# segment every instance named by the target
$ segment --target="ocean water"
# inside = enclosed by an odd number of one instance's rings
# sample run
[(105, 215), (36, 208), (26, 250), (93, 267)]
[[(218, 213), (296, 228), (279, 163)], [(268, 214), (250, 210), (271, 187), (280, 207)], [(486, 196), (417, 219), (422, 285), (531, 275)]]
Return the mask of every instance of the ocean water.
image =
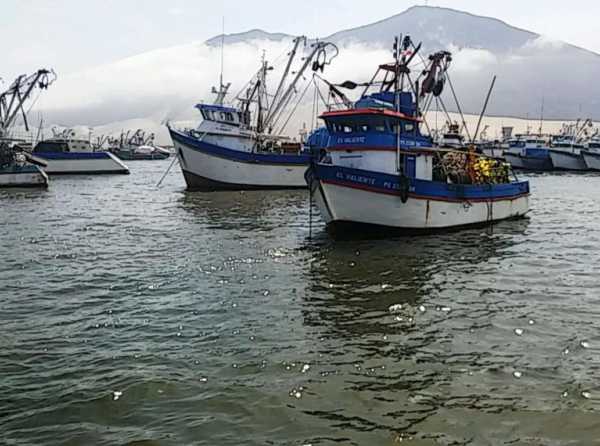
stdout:
[(180, 173), (175, 168), (160, 189), (155, 186), (169, 162), (130, 162), (131, 176), (54, 177), (48, 191), (0, 190), (0, 444), (13, 445), (491, 445), (600, 445), (600, 175), (531, 175), (531, 218), (453, 234), (379, 240), (332, 242), (315, 212), (310, 239), (307, 192), (186, 193)]

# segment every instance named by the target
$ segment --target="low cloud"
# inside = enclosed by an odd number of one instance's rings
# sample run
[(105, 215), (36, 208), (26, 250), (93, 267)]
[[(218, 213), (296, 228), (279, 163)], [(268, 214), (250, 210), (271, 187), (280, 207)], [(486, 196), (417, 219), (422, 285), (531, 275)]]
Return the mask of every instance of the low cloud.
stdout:
[[(82, 125), (118, 127), (120, 122), (139, 118), (159, 124), (165, 120), (188, 120), (198, 118), (193, 106), (200, 101), (212, 101), (211, 87), (218, 84), (221, 49), (196, 43), (155, 50), (109, 64), (66, 75), (59, 74), (59, 80), (47, 91), (43, 92), (33, 112), (43, 111), (45, 121), (68, 126)], [(478, 113), (493, 75), (499, 76), (488, 112), (495, 115), (520, 116), (538, 116), (542, 98), (545, 98), (545, 112), (547, 117), (599, 117), (600, 107), (600, 89), (595, 81), (600, 74), (599, 59), (591, 53), (562, 46), (551, 40), (540, 37), (509, 53), (496, 54), (484, 49), (448, 47), (454, 54), (451, 76), (465, 112)], [(239, 92), (258, 69), (262, 56), (279, 68), (269, 73), (271, 91), (274, 90), (291, 45), (291, 41), (255, 40), (227, 45), (224, 50), (224, 82), (232, 82), (230, 100)], [(322, 75), (333, 82), (369, 80), (378, 64), (392, 60), (389, 48), (353, 43), (341, 47), (339, 55)], [(305, 101), (299, 108), (298, 117), (290, 123), (288, 131), (296, 135), (303, 123), (311, 124), (311, 95), (307, 94)], [(571, 74), (575, 66), (579, 74), (575, 79)], [(309, 71), (303, 82), (310, 82), (311, 76)], [(448, 106), (454, 102), (447, 97)]]

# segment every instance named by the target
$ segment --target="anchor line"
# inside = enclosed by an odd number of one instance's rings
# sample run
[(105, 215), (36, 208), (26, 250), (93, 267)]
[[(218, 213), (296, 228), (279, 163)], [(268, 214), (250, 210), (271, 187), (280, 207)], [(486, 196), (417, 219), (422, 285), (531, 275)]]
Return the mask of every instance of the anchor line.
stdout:
[(312, 226), (313, 214), (312, 210), (313, 202), (313, 187), (312, 183), (312, 179), (309, 184), (309, 240), (312, 240)]
[(177, 155), (176, 155), (171, 163), (159, 181), (156, 186), (158, 188), (166, 177), (175, 163), (175, 162), (179, 162), (179, 159)]

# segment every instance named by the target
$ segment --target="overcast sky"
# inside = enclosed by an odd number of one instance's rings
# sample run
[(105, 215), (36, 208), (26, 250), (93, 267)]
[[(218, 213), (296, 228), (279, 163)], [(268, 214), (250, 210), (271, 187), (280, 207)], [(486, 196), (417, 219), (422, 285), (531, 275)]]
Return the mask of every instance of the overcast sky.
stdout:
[(362, 0), (305, 0), (290, 2), (278, 0), (50, 0), (0, 0), (0, 53), (2, 57), (0, 76), (9, 79), (22, 72), (30, 72), (41, 66), (53, 67), (62, 75), (88, 67), (102, 64), (153, 49), (197, 41), (203, 41), (221, 32), (221, 20), (225, 17), (227, 34), (258, 28), (268, 31), (313, 36), (325, 36), (342, 29), (356, 27), (394, 15), (415, 4), (450, 7), (480, 15), (495, 17), (516, 26), (600, 52), (600, 0), (567, 1), (539, 0), (503, 0), (494, 2), (477, 0), (430, 1), (382, 0), (373, 3), (373, 8), (365, 8), (369, 3)]

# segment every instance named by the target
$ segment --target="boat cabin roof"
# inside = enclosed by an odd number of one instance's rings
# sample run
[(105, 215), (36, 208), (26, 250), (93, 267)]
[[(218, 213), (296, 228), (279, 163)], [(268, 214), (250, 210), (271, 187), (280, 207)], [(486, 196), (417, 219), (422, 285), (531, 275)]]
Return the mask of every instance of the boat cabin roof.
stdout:
[(200, 103), (195, 106), (200, 112), (205, 120), (239, 126), (242, 119), (240, 111), (235, 108), (211, 104), (204, 104)]
[(205, 110), (207, 111), (231, 113), (236, 113), (239, 111), (238, 110), (232, 107), (222, 106), (221, 105), (209, 104), (200, 103), (195, 106), (201, 111)]
[(352, 109), (336, 111), (331, 111), (323, 113), (320, 117), (325, 120), (339, 118), (369, 116), (378, 116), (401, 120), (406, 120), (410, 121), (421, 122), (422, 119), (413, 117), (400, 112), (383, 108), (361, 108), (357, 109)]

